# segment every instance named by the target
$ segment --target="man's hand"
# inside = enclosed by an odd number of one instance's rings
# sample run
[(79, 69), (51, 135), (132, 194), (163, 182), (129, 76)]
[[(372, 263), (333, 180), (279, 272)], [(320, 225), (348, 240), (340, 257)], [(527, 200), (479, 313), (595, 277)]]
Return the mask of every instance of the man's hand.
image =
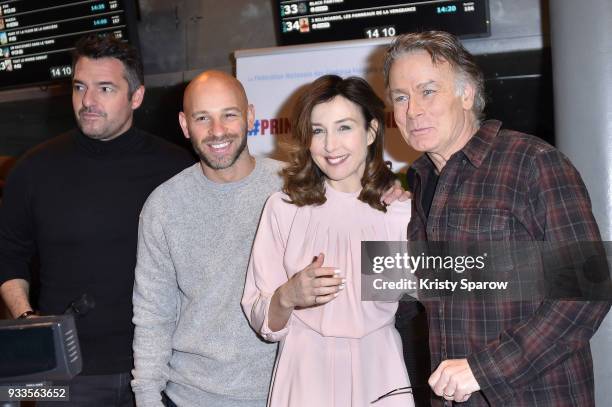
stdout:
[(31, 306), (28, 298), (29, 294), (29, 282), (23, 279), (11, 279), (3, 283), (0, 287), (0, 294), (13, 318), (17, 318), (25, 312), (33, 309)]
[(480, 390), (480, 386), (476, 380), (466, 359), (444, 360), (432, 374), (428, 381), (431, 388), (436, 395), (443, 397), (447, 400), (458, 402), (463, 402), (467, 401), (472, 393)]
[(393, 202), (397, 200), (404, 202), (412, 197), (412, 193), (403, 189), (399, 180), (396, 180), (393, 186), (383, 193), (381, 200), (384, 204), (389, 205)]

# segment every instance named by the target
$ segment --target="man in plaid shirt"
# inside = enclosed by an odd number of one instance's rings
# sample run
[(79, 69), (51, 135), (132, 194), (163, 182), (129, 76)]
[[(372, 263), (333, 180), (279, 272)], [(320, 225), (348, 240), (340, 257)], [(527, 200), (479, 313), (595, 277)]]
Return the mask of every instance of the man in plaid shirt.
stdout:
[[(400, 36), (388, 49), (385, 61), (385, 81), (394, 110), (395, 119), (404, 138), (412, 148), (427, 153), (414, 162), (413, 214), (408, 229), (408, 239), (415, 241), (517, 240), (522, 241), (597, 241), (601, 239), (591, 208), (588, 194), (579, 174), (566, 157), (553, 147), (539, 139), (522, 133), (502, 129), (499, 121), (479, 121), (485, 105), (483, 76), (472, 57), (452, 34), (434, 31)], [(610, 308), (608, 302), (546, 300), (541, 302), (440, 301), (424, 301), (428, 316), (432, 373), (428, 382), (436, 395), (432, 401), (434, 405), (459, 403), (468, 406), (594, 406), (594, 380), (589, 341)]]

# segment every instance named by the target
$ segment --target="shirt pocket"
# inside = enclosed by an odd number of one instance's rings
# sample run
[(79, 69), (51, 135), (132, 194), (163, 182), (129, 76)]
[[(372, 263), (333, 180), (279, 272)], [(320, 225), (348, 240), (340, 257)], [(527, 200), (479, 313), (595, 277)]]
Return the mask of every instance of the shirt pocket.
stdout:
[[(508, 281), (509, 275), (515, 267), (513, 248), (509, 242), (511, 237), (513, 216), (509, 210), (493, 208), (450, 208), (448, 222), (450, 240), (464, 241), (458, 246), (465, 252), (476, 256), (488, 251), (489, 255), (486, 268), (480, 274), (472, 272), (471, 277), (476, 281), (497, 281)], [(464, 246), (465, 241), (479, 241), (483, 243), (476, 246)], [(491, 275), (492, 272), (503, 274)], [(486, 242), (505, 242), (503, 243), (488, 243)]]
[(453, 240), (491, 240), (496, 241), (509, 240), (511, 227), (510, 223), (512, 216), (510, 212), (504, 209), (490, 208), (470, 208), (466, 209), (454, 208), (450, 208), (449, 213), (448, 224)]

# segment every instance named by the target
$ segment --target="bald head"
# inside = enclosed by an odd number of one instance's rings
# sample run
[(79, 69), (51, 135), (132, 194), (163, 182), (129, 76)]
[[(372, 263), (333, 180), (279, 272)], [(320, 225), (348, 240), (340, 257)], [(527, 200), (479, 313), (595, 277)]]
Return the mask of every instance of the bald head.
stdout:
[(221, 71), (211, 70), (203, 72), (193, 79), (188, 85), (185, 90), (183, 100), (183, 111), (191, 113), (195, 105), (197, 104), (197, 100), (203, 96), (209, 95), (224, 94), (231, 97), (237, 102), (238, 106), (241, 110), (247, 110), (248, 102), (245, 90), (241, 83), (233, 76)]
[(190, 139), (195, 151), (199, 155), (205, 175), (211, 179), (223, 182), (234, 181), (249, 174), (253, 167), (254, 161), (248, 152), (247, 141), (247, 131), (252, 128), (255, 119), (253, 106), (249, 105), (244, 88), (240, 82), (232, 76), (226, 73), (218, 71), (205, 71), (192, 80), (185, 90), (183, 102), (183, 111), (179, 113), (179, 122), (186, 138)]

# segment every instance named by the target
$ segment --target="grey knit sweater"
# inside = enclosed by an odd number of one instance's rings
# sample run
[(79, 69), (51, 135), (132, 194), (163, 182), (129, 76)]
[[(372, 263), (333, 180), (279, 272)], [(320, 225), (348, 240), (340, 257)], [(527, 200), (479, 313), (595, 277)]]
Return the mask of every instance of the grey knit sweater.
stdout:
[(265, 405), (277, 345), (263, 342), (250, 328), (240, 306), (250, 251), (263, 206), (269, 195), (281, 187), (278, 161), (260, 158), (251, 174), (238, 182), (222, 184), (212, 182), (203, 175), (199, 163), (188, 168), (160, 186), (149, 196), (140, 216), (137, 265), (133, 298), (135, 333), (133, 348), (135, 364), (133, 385), (138, 407), (162, 406), (160, 392), (164, 390), (178, 406), (259, 406)]

